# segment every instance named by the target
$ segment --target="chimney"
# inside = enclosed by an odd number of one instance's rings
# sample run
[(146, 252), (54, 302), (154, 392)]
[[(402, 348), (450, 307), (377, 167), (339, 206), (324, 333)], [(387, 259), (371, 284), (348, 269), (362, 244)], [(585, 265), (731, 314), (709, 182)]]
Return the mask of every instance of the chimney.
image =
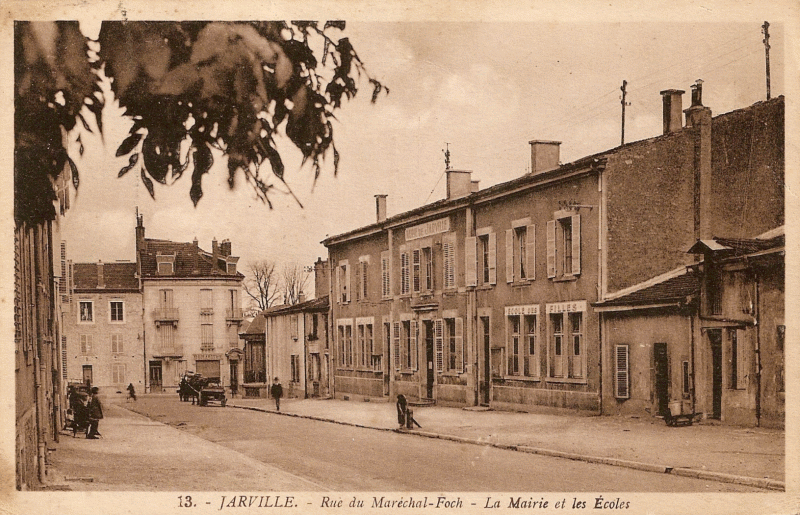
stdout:
[(138, 207), (137, 209), (136, 218), (137, 224), (135, 229), (136, 243), (136, 250), (137, 252), (144, 249), (145, 229), (143, 225), (143, 215), (138, 214)]
[(471, 193), (475, 193), (479, 191), (479, 180), (472, 180), (471, 183), (471, 190), (470, 188)]
[(711, 145), (712, 116), (711, 109), (702, 105), (702, 80), (697, 80), (692, 87), (692, 105), (684, 111), (686, 115), (686, 127), (693, 127), (697, 129), (694, 160), (698, 189), (696, 193), (695, 228), (696, 239), (709, 239), (713, 237), (711, 214), (713, 210), (711, 205), (712, 185)]
[(702, 87), (703, 81), (699, 79), (691, 86), (692, 90), (692, 103), (690, 107), (683, 112), (686, 113), (686, 127), (693, 127), (698, 126), (702, 118), (706, 116), (706, 110), (709, 120), (710, 118), (710, 109), (706, 108), (702, 103)]
[(329, 261), (323, 260), (319, 256), (318, 259), (314, 264), (315, 282), (315, 297), (319, 299), (329, 294), (329, 278), (327, 265)]
[(305, 302), (306, 298), (305, 293), (301, 290), (298, 295), (298, 304)]
[(446, 170), (447, 176), (447, 200), (450, 200), (460, 198), (467, 196), (471, 193), (472, 184), (471, 177), (471, 171), (450, 170)]
[(232, 251), (231, 243), (230, 240), (226, 239), (222, 241), (220, 248), (220, 253), (222, 257), (227, 257), (231, 255)]
[(537, 174), (558, 168), (560, 156), (560, 146), (561, 142), (556, 141), (533, 140), (528, 143), (531, 145), (531, 174)]
[(97, 266), (97, 287), (100, 288), (105, 288), (104, 275), (104, 266), (103, 262), (99, 259)]
[(682, 129), (681, 117), (682, 109), (682, 95), (686, 92), (682, 90), (670, 89), (659, 92), (662, 96), (663, 110), (663, 134), (667, 134)]
[(194, 274), (199, 273), (198, 264), (199, 247), (199, 243), (197, 237), (195, 236), (192, 243), (193, 243), (194, 248), (192, 251), (192, 273)]
[(385, 221), (387, 217), (387, 194), (375, 194), (376, 204), (376, 208), (377, 222), (379, 223)]
[(218, 242), (215, 237), (212, 240), (212, 250), (213, 268), (218, 270), (219, 266), (218, 262), (220, 253)]

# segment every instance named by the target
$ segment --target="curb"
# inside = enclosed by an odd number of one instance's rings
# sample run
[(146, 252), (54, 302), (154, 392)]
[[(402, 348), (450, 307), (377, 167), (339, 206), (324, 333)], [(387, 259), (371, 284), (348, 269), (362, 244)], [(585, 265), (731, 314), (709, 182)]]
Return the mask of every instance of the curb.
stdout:
[(249, 406), (240, 406), (228, 403), (227, 407), (331, 423), (348, 426), (423, 437), (490, 447), (500, 449), (598, 464), (622, 467), (643, 471), (735, 484), (770, 490), (785, 491), (785, 482), (766, 478), (756, 478), (725, 473), (699, 470), (690, 468), (674, 467), (607, 457), (600, 457), (542, 448), (488, 442), (465, 437), (435, 433), (425, 431), (384, 428), (336, 420), (315, 416), (281, 412), (269, 409)]

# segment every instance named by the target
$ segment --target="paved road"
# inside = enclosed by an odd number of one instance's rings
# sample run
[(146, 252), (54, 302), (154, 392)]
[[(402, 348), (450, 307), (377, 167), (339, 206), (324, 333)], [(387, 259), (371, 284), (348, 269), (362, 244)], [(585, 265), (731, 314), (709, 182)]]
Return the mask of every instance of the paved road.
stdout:
[(298, 418), (231, 408), (209, 407), (202, 408), (178, 401), (177, 397), (150, 397), (124, 406), (159, 421), (220, 445), (309, 481), (322, 488), (338, 491), (546, 491), (707, 492), (753, 492), (758, 490), (741, 486), (587, 463), (460, 443), (422, 438), (411, 435), (366, 429)]

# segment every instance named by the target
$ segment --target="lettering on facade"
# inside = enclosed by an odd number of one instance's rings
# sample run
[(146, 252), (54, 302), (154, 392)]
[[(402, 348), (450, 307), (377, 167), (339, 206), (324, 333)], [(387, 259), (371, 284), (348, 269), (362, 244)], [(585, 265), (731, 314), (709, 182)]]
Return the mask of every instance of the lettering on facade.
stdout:
[(449, 218), (442, 218), (414, 226), (405, 229), (405, 240), (408, 241), (425, 237), (440, 233), (447, 232), (450, 230), (450, 223)]
[(571, 301), (555, 303), (546, 305), (546, 310), (548, 314), (571, 312), (587, 312), (587, 302), (583, 300), (581, 301)]
[(505, 316), (524, 315), (539, 315), (539, 305), (522, 305), (520, 306), (509, 306), (505, 307)]

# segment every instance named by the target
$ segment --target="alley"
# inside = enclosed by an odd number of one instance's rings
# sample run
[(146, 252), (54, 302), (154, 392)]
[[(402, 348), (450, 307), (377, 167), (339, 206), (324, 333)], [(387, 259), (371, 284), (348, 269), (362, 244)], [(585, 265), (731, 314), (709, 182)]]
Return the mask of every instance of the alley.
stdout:
[[(389, 491), (579, 491), (728, 492), (759, 491), (747, 487), (586, 463), (395, 433), (229, 408), (212, 407), (202, 408), (178, 401), (177, 397), (143, 397), (137, 402), (122, 405), (178, 430), (163, 426), (114, 406), (104, 422), (104, 439), (96, 442), (68, 438), (56, 455), (59, 468), (80, 466), (81, 475), (94, 477), (93, 483), (71, 482), (72, 489), (169, 490), (188, 488), (195, 490), (221, 490), (235, 483), (239, 489), (281, 484), (288, 490)], [(162, 428), (157, 439), (148, 439), (147, 432), (155, 425)], [(115, 455), (113, 463), (101, 456), (103, 452)], [(170, 467), (157, 466), (165, 457)], [(153, 466), (141, 468), (141, 464), (148, 462)]]

